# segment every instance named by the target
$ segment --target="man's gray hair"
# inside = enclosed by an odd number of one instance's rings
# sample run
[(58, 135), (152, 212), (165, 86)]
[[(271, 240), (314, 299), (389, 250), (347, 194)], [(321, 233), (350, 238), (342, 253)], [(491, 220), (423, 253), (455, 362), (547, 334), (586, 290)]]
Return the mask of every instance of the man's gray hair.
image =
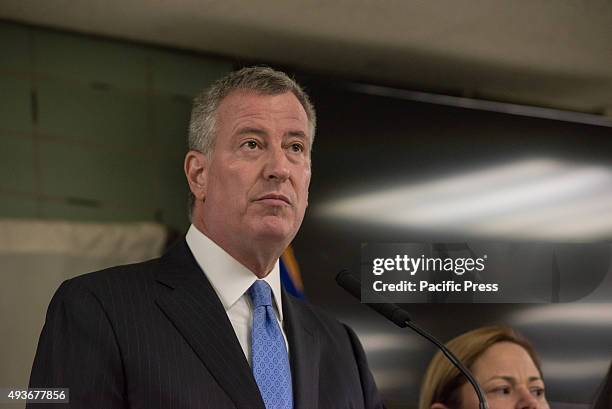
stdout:
[[(264, 95), (279, 95), (288, 92), (293, 93), (305, 110), (308, 119), (310, 135), (309, 142), (311, 146), (314, 140), (316, 125), (316, 112), (308, 96), (297, 82), (284, 73), (265, 66), (256, 66), (243, 68), (237, 71), (232, 72), (215, 82), (209, 87), (201, 92), (194, 98), (189, 127), (188, 142), (188, 149), (199, 151), (210, 157), (214, 148), (216, 136), (216, 114), (221, 101), (233, 91), (242, 90), (251, 91)], [(188, 207), (190, 218), (195, 199), (190, 191)]]

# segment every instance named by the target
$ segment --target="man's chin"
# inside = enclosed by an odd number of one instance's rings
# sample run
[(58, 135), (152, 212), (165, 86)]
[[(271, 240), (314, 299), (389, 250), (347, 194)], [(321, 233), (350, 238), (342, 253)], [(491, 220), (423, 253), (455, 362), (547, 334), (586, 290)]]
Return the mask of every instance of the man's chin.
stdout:
[(255, 228), (255, 234), (259, 239), (283, 242), (290, 242), (293, 238), (296, 232), (297, 231), (284, 220), (280, 220), (276, 217), (264, 217), (261, 221)]

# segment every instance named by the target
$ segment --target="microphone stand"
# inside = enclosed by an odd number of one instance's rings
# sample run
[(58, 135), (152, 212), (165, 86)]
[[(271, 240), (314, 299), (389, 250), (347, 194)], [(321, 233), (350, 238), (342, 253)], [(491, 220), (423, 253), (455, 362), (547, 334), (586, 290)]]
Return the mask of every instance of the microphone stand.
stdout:
[[(480, 386), (471, 373), (449, 349), (432, 335), (414, 323), (406, 311), (395, 304), (385, 302), (382, 299), (380, 303), (363, 303), (387, 318), (401, 328), (409, 327), (417, 333), (435, 345), (447, 358), (468, 380), (474, 389), (479, 400), (479, 409), (488, 409), (488, 403)], [(347, 270), (343, 270), (336, 275), (336, 280), (339, 285), (356, 298), (361, 300), (361, 286), (360, 281), (356, 278)]]

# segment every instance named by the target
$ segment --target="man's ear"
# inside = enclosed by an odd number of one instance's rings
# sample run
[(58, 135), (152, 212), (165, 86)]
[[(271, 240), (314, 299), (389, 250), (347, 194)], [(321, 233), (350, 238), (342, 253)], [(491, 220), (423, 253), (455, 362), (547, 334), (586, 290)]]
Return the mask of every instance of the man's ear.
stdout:
[(186, 155), (184, 163), (184, 170), (190, 189), (197, 201), (201, 201), (205, 198), (206, 194), (208, 170), (208, 158), (201, 152), (193, 150), (190, 150)]
[(430, 409), (449, 409), (449, 407), (441, 403), (433, 403), (430, 407)]

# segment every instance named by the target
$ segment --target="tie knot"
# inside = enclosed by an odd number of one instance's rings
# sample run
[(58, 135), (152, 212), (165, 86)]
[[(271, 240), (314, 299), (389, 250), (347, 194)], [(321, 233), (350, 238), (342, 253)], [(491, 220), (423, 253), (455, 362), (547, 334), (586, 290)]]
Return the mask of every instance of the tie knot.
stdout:
[(248, 291), (253, 303), (255, 308), (262, 306), (272, 306), (272, 298), (271, 289), (269, 285), (266, 281), (262, 280), (256, 280), (252, 286), (250, 287)]

